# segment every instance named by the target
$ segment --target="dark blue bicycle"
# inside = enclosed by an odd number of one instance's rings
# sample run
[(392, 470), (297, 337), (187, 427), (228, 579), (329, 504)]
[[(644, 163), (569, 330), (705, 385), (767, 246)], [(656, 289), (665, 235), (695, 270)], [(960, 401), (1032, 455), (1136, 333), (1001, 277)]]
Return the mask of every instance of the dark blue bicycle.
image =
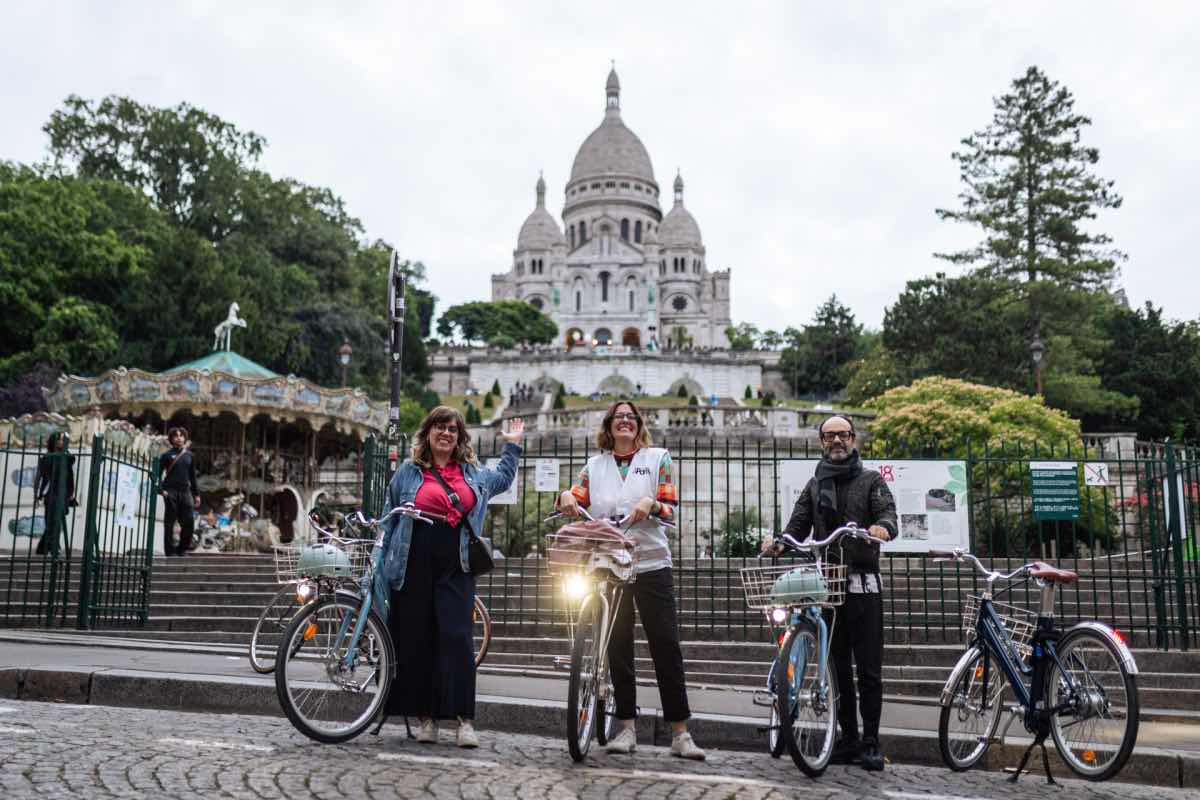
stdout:
[[(1051, 735), (1062, 760), (1075, 774), (1095, 782), (1110, 779), (1122, 769), (1137, 742), (1139, 708), (1134, 657), (1118, 632), (1096, 621), (1081, 622), (1063, 633), (1055, 622), (1054, 599), (1057, 586), (1077, 581), (1078, 574), (1040, 562), (1026, 564), (1007, 575), (985, 568), (976, 557), (958, 548), (951, 551), (930, 551), (937, 561), (971, 562), (983, 574), (987, 585), (982, 595), (968, 595), (963, 621), (968, 645), (943, 688), (940, 701), (939, 742), (944, 762), (952, 769), (959, 772), (977, 765), (993, 742), (1002, 743), (1008, 729), (1018, 717), (1033, 739), (1010, 781), (1016, 781), (1035, 748), (1040, 747), (1048, 782), (1054, 783), (1044, 740)], [(1040, 590), (1040, 607), (1037, 613), (996, 601), (991, 588), (996, 581), (1014, 581), (995, 594), (999, 595), (1032, 580)], [(1002, 711), (1012, 714), (999, 738), (996, 734)], [(1013, 701), (1006, 706), (1005, 689), (1012, 691)]]

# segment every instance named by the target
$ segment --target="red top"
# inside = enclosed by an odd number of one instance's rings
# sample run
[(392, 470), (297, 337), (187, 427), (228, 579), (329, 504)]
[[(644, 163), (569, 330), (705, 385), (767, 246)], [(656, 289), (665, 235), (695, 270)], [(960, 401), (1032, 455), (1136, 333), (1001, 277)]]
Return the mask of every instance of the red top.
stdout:
[[(414, 503), (419, 510), (446, 516), (451, 527), (457, 527), (462, 520), (462, 516), (451, 504), (445, 490), (432, 472), (437, 466), (432, 466), (423, 470), (423, 482), (416, 494)], [(440, 469), (441, 477), (459, 497), (460, 506), (469, 514), (477, 502), (474, 493), (465, 481), (460, 464), (452, 462)]]

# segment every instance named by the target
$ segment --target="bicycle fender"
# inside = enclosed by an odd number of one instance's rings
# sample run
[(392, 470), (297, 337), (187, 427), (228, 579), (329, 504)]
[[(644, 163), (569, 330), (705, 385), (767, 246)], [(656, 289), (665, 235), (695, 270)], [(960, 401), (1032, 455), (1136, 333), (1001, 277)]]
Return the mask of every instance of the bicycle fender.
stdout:
[(340, 599), (361, 604), (363, 599), (361, 593), (342, 588), (335, 589), (335, 596)]
[(1138, 669), (1133, 654), (1125, 642), (1120, 638), (1115, 630), (1106, 624), (1096, 621), (1079, 622), (1063, 634), (1063, 640), (1075, 630), (1086, 629), (1099, 633), (1115, 646), (1124, 665), (1130, 674), (1138, 675)]
[(965, 651), (952, 670), (942, 690), (939, 702), (939, 706), (948, 706), (952, 700), (954, 688), (957, 684), (961, 676), (968, 666), (978, 655), (980, 651), (977, 646), (972, 646)]

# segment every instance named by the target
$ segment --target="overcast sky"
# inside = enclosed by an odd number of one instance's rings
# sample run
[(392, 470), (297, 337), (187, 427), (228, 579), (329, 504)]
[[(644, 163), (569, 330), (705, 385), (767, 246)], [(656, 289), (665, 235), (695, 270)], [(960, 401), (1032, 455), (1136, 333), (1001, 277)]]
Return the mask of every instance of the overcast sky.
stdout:
[(550, 211), (557, 216), (578, 144), (601, 122), (610, 58), (621, 76), (623, 118), (648, 148), (667, 212), (676, 167), (684, 172), (687, 204), (701, 226), (710, 266), (732, 269), (733, 319), (778, 329), (807, 322), (818, 303), (835, 290), (863, 322), (875, 327), (906, 281), (947, 268), (930, 254), (965, 246), (978, 238), (974, 230), (935, 219), (934, 208), (955, 204), (959, 175), (949, 155), (962, 137), (990, 122), (993, 99), (1032, 63), (1074, 91), (1078, 110), (1094, 119), (1084, 141), (1101, 148), (1100, 175), (1114, 180), (1126, 203), (1097, 222), (1129, 256), (1119, 280), (1135, 305), (1151, 299), (1175, 318), (1197, 319), (1200, 296), (1196, 191), (1200, 190), (1200, 5), (1180, 3), (699, 3), (695, 2), (503, 3), (16, 2), (0, 0), (0, 158), (33, 162), (46, 156), (43, 123), (69, 93), (95, 98), (118, 93), (155, 106), (191, 102), (269, 140), (262, 164), (271, 173), (336, 189), (371, 237), (396, 243), (403, 256), (424, 261), (440, 305), (490, 297), (490, 274), (508, 270), (519, 226), (532, 208), (538, 169), (545, 173)]

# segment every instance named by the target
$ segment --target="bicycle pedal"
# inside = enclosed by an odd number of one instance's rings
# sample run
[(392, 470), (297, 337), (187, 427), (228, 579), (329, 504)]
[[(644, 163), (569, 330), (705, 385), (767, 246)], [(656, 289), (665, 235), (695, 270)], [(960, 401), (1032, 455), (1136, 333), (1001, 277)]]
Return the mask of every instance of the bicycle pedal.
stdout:
[(556, 656), (552, 659), (554, 668), (562, 670), (570, 670), (571, 666), (571, 658), (568, 656)]

